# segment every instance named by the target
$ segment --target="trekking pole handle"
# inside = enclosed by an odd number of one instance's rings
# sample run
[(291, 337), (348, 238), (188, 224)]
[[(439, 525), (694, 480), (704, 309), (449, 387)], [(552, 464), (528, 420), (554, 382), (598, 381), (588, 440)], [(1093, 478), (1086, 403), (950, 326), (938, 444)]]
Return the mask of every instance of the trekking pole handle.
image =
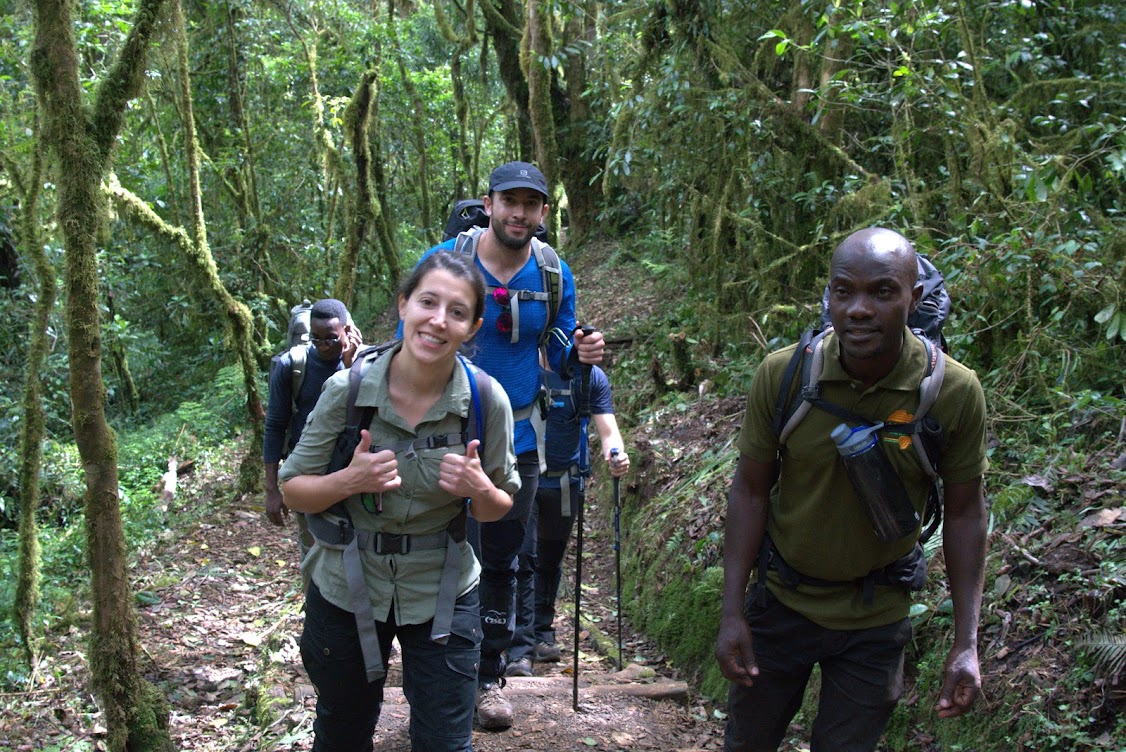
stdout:
[[(580, 362), (581, 382), (580, 397), (578, 405), (578, 412), (580, 416), (587, 417), (591, 416), (590, 395), (590, 382), (593, 365)], [(584, 336), (588, 336), (598, 330), (590, 326), (581, 326), (581, 330)]]

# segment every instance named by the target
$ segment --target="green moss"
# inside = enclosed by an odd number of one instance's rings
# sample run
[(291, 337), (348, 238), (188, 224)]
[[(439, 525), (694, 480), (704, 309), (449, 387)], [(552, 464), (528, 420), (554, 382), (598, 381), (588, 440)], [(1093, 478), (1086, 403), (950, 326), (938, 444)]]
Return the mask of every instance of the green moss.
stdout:
[(694, 674), (701, 691), (712, 697), (724, 697), (727, 685), (714, 659), (715, 638), (718, 631), (722, 597), (723, 573), (721, 567), (708, 567), (701, 572), (687, 572), (670, 580), (663, 576), (667, 557), (660, 557), (645, 571), (637, 574), (628, 591), (641, 594), (634, 602), (636, 609), (628, 615), (643, 631), (652, 636), (675, 663)]

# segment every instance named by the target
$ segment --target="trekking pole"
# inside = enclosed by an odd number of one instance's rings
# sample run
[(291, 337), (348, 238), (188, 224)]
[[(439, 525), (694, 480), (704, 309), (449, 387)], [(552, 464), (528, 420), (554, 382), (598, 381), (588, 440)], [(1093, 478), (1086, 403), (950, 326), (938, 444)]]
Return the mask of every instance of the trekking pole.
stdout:
[(579, 641), (580, 625), (581, 585), (581, 580), (583, 529), (583, 505), (579, 504), (576, 516), (576, 557), (573, 630), (574, 634), (573, 643), (573, 710), (578, 712)]
[[(614, 475), (613, 480), (614, 514), (614, 543), (616, 582), (617, 610), (618, 662), (619, 670), (623, 670), (622, 609), (621, 564), (621, 539), (620, 520), (621, 510), (620, 477)], [(610, 460), (611, 466), (616, 466), (619, 448), (612, 448), (610, 452)]]
[[(581, 364), (580, 373), (580, 392), (577, 406), (580, 419), (579, 454), (579, 477), (578, 481), (579, 501), (577, 512), (575, 596), (573, 650), (573, 710), (578, 712), (579, 653), (581, 582), (584, 495), (586, 486), (586, 477), (589, 473), (589, 450), (587, 433), (590, 414), (590, 382), (593, 365)], [(582, 327), (584, 337), (595, 331), (592, 327)]]

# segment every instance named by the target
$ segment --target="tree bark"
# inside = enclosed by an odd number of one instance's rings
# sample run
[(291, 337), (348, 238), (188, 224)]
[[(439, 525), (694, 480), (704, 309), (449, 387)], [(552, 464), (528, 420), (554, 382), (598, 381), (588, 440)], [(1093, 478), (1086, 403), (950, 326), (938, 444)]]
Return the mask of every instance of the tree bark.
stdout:
[[(24, 646), (25, 656), (29, 669), (35, 667), (38, 642), (38, 636), (34, 627), (41, 572), (36, 514), (41, 503), (39, 476), (42, 465), (42, 445), (45, 429), (45, 418), (41, 400), (42, 387), (40, 372), (46, 360), (50, 345), (47, 331), (57, 294), (55, 271), (42, 246), (38, 213), (38, 196), (43, 182), (42, 145), (40, 141), (35, 147), (30, 174), (24, 184), (17, 228), (21, 244), (32, 261), (39, 291), (29, 329), (29, 340), (24, 379), (19, 441), (20, 453), (19, 481), (20, 485), (19, 562), (14, 610), (14, 620)], [(36, 118), (36, 136), (38, 142), (38, 118)]]
[(529, 110), (528, 84), (521, 64), (520, 47), (523, 34), (523, 20), (519, 4), (513, 0), (484, 0), (481, 4), (486, 25), (486, 31), (493, 44), (497, 58), (500, 77), (510, 98), (516, 107), (516, 119), (519, 153), (519, 158), (525, 161), (533, 159), (535, 152), (535, 144)]
[[(356, 170), (356, 184), (344, 254), (341, 259), (333, 296), (352, 307), (357, 267), (369, 224), (383, 220), (379, 215), (380, 205), (372, 196), (371, 157), (368, 133), (377, 71), (369, 71), (364, 74), (348, 107), (345, 122), (350, 131), (349, 138), (352, 145)], [(396, 258), (396, 265), (389, 270), (387, 290), (389, 294), (400, 276)]]
[(526, 4), (527, 18), (523, 46), (523, 67), (528, 82), (529, 116), (532, 123), (536, 157), (540, 168), (547, 180), (550, 203), (557, 204), (555, 187), (558, 180), (558, 152), (555, 121), (552, 104), (551, 69), (545, 63), (553, 56), (551, 27), (552, 19), (550, 4), (544, 0), (531, 0)]
[(77, 48), (72, 26), (72, 0), (34, 0), (35, 32), (30, 64), (44, 118), (43, 138), (57, 161), (58, 219), (66, 250), (65, 265), (66, 316), (73, 428), (86, 479), (85, 514), (87, 555), (92, 576), (93, 622), (89, 656), (93, 690), (103, 709), (107, 730), (106, 747), (114, 752), (173, 749), (168, 730), (168, 709), (163, 697), (139, 675), (137, 626), (125, 560), (125, 543), (118, 494), (116, 437), (105, 419), (105, 389), (101, 372), (101, 344), (96, 237), (101, 201), (99, 185), (112, 160), (112, 149), (120, 133), (127, 103), (138, 95), (143, 80), (145, 59), (164, 0), (141, 0), (129, 34), (106, 78), (99, 83), (92, 108), (87, 108), (78, 74)]

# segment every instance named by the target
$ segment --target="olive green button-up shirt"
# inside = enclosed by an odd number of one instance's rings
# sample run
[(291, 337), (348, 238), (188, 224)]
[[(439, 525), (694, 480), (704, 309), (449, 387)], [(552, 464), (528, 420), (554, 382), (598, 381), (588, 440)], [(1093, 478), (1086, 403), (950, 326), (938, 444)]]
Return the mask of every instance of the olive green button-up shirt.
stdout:
[[(395, 534), (424, 535), (442, 532), (460, 512), (465, 500), (442, 491), (438, 484), (440, 461), (447, 452), (465, 453), (465, 444), (397, 453), (400, 488), (382, 493), (382, 513), (369, 513), (355, 496), (345, 502), (356, 529)], [(393, 606), (396, 624), (423, 624), (434, 617), (445, 551), (443, 548), (382, 555), (361, 549), (362, 564), (375, 619), (385, 622)], [(472, 398), (468, 376), (459, 362), (443, 394), (413, 429), (394, 412), (387, 387), (389, 365), (398, 346), (371, 363), (359, 387), (356, 405), (376, 407), (370, 427), (373, 452), (383, 446), (426, 436), (453, 434), (463, 431)], [(278, 473), (281, 482), (300, 475), (318, 475), (326, 473), (337, 438), (346, 425), (349, 371), (343, 369), (327, 381), (297, 445)], [(494, 380), (488, 414), (482, 416), (485, 432), (481, 455), (483, 469), (496, 486), (512, 494), (521, 487), (513, 446), (513, 419), (509, 399), (501, 386)], [(354, 611), (344, 572), (342, 551), (315, 544), (301, 565), (304, 573), (311, 577), (327, 600), (343, 610)], [(481, 569), (467, 541), (460, 543), (462, 562), (458, 593), (463, 594), (477, 585)]]

